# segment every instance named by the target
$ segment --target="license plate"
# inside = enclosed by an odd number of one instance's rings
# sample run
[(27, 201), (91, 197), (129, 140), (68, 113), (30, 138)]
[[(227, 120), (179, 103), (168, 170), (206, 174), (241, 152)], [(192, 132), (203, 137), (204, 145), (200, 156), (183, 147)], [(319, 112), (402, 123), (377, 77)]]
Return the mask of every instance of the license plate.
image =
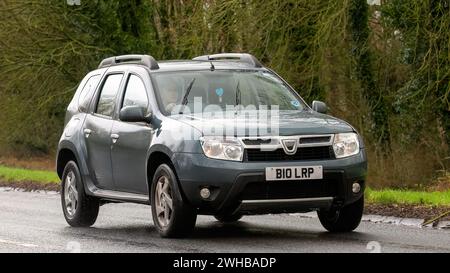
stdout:
[(310, 180), (323, 179), (323, 166), (304, 166), (300, 167), (266, 167), (266, 181), (291, 180)]

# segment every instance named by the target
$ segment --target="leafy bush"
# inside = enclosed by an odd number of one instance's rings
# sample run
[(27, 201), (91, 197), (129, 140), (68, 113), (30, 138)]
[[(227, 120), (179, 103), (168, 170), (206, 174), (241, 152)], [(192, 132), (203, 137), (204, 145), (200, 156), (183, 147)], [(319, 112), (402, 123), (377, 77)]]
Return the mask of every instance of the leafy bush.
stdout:
[(82, 77), (97, 66), (101, 59), (108, 56), (131, 53), (148, 53), (159, 59), (191, 58), (196, 55), (227, 51), (250, 52), (287, 79), (308, 102), (318, 98), (324, 100), (331, 106), (332, 114), (352, 122), (365, 138), (370, 160), (369, 183), (373, 185), (419, 186), (428, 183), (440, 172), (446, 173), (449, 165), (450, 117), (449, 97), (450, 61), (448, 57), (450, 36), (449, 1), (391, 0), (383, 1), (383, 6), (368, 6), (366, 0), (299, 0), (270, 0), (266, 1), (216, 0), (169, 1), (155, 0), (103, 0), (81, 1), (81, 6), (69, 6), (61, 0), (5, 0), (0, 3), (0, 105), (1, 112), (0, 150), (21, 154), (54, 153), (61, 130), (66, 106)]

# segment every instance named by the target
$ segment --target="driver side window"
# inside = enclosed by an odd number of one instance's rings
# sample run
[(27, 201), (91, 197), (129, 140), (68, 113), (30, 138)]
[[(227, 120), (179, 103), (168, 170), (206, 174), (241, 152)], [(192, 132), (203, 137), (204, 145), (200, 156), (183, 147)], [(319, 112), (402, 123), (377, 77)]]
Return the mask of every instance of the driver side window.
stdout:
[(139, 106), (146, 109), (148, 108), (149, 104), (148, 98), (145, 86), (141, 79), (137, 76), (133, 75), (130, 75), (127, 84), (123, 101), (122, 106), (122, 108), (129, 106)]

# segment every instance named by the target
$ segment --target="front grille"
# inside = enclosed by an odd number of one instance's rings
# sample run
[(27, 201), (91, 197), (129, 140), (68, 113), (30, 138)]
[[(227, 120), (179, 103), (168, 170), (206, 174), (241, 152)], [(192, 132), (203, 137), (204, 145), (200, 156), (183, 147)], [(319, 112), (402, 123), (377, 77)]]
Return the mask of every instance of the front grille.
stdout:
[(287, 155), (282, 148), (271, 151), (266, 151), (259, 149), (247, 149), (245, 153), (245, 161), (290, 161), (313, 160), (325, 160), (334, 158), (334, 154), (332, 146), (320, 146), (318, 147), (302, 147), (298, 148), (296, 153), (292, 155)]
[(311, 198), (324, 197), (334, 197), (338, 196), (338, 180), (332, 179), (326, 179), (322, 180), (313, 180), (291, 181), (281, 181), (259, 182), (252, 182), (248, 183), (242, 192), (240, 198), (242, 200), (252, 200), (275, 199)]
[(271, 144), (273, 140), (271, 139), (244, 139), (242, 140), (245, 145), (258, 145)]
[(313, 144), (322, 143), (326, 143), (330, 142), (331, 136), (324, 136), (322, 137), (304, 137), (300, 138), (300, 144)]

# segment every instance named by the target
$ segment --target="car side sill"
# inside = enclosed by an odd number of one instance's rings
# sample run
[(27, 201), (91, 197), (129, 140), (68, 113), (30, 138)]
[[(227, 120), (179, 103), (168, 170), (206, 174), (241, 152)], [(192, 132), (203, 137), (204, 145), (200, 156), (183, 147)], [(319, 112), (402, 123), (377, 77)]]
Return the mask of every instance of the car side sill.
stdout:
[(150, 204), (150, 200), (149, 200), (148, 196), (139, 194), (130, 193), (105, 190), (98, 189), (93, 192), (93, 196), (103, 199), (113, 201), (119, 201), (137, 203), (146, 204)]

